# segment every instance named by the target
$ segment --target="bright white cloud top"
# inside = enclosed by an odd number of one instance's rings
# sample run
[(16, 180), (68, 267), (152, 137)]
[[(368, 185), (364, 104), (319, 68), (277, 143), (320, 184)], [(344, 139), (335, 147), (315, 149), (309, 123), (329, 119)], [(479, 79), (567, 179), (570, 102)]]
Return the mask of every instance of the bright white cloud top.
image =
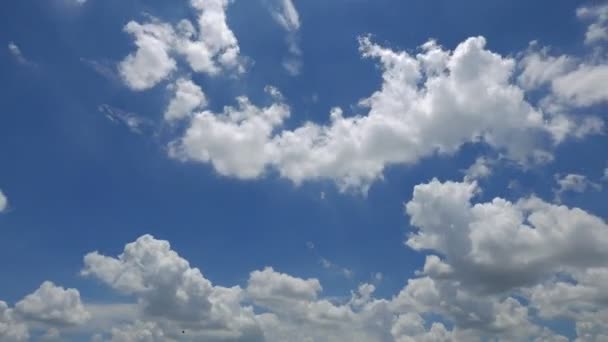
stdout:
[[(284, 121), (291, 114), (287, 105), (279, 102), (268, 108), (258, 108), (242, 97), (238, 108), (227, 107), (223, 113), (204, 112), (195, 114), (183, 137), (172, 143), (172, 155), (181, 159), (208, 162), (222, 175), (244, 178), (258, 178), (271, 168), (296, 184), (315, 179), (332, 179), (344, 190), (351, 189), (366, 191), (373, 182), (381, 177), (387, 165), (417, 163), (420, 159), (435, 154), (454, 154), (465, 143), (486, 143), (509, 159), (527, 165), (551, 160), (553, 147), (572, 137), (578, 138), (602, 130), (603, 122), (595, 117), (574, 117), (562, 111), (554, 112), (529, 103), (524, 89), (511, 81), (516, 75), (517, 60), (499, 55), (487, 49), (485, 37), (475, 37), (465, 40), (452, 51), (446, 50), (433, 41), (426, 42), (416, 55), (389, 49), (373, 43), (367, 36), (360, 39), (362, 57), (378, 59), (384, 73), (382, 88), (359, 103), (368, 110), (368, 114), (345, 117), (340, 108), (332, 110), (328, 126), (309, 122), (292, 130), (283, 128)], [(526, 84), (550, 77), (526, 70), (521, 76)], [(580, 104), (579, 98), (559, 93), (578, 105), (587, 103), (587, 98)]]

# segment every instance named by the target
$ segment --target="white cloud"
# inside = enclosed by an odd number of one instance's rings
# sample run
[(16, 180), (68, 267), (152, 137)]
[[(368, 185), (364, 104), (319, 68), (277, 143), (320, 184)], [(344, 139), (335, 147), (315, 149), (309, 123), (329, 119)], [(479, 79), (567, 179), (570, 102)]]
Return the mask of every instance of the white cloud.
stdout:
[(432, 250), (444, 255), (454, 270), (442, 273), (443, 264), (435, 259), (427, 259), (425, 272), (431, 274), (455, 273), (450, 276), (464, 276), (460, 280), (493, 292), (533, 283), (547, 275), (578, 268), (595, 266), (599, 261), (608, 256), (608, 238), (605, 233), (608, 226), (600, 219), (581, 210), (552, 205), (534, 197), (523, 199), (515, 203), (496, 197), (492, 202), (471, 205), (471, 201), (478, 190), (476, 183), (441, 182), (434, 180), (429, 183), (415, 186), (413, 199), (406, 206), (412, 225), (420, 229), (408, 238), (407, 245), (417, 250)]
[(563, 75), (574, 68), (576, 64), (576, 59), (570, 56), (564, 55), (556, 57), (548, 55), (548, 49), (543, 49), (539, 51), (535, 51), (536, 44), (532, 44), (531, 49), (525, 54), (518, 65), (522, 68), (522, 72), (518, 77), (518, 82), (526, 89), (534, 89), (551, 82), (558, 77)]
[(126, 26), (124, 30), (134, 36), (137, 51), (129, 55), (120, 63), (119, 68), (122, 78), (129, 87), (134, 90), (143, 90), (151, 88), (168, 77), (177, 67), (177, 62), (172, 56), (176, 54), (184, 57), (193, 71), (211, 74), (217, 74), (224, 68), (230, 68), (242, 72), (243, 68), (239, 55), (240, 51), (236, 37), (227, 25), (226, 16), (226, 10), (229, 0), (190, 0), (191, 7), (198, 13), (198, 29), (190, 21), (183, 19), (174, 27), (155, 18), (143, 25), (131, 20)]
[(549, 85), (550, 94), (541, 101), (544, 110), (553, 111), (563, 111), (571, 107), (586, 107), (608, 101), (608, 92), (603, 85), (608, 81), (608, 66), (603, 58), (598, 58), (593, 55), (581, 58), (567, 55), (555, 56), (550, 55), (548, 48), (539, 48), (535, 42), (520, 58), (519, 65), (521, 72), (517, 79), (519, 84), (526, 90), (533, 90)]
[(486, 157), (478, 157), (475, 161), (465, 172), (465, 179), (470, 180), (477, 180), (489, 177), (492, 172), (492, 165), (494, 161), (491, 160)]
[[(390, 300), (374, 298), (375, 285), (361, 284), (351, 295), (350, 299), (338, 301), (323, 298), (321, 283), (315, 278), (304, 279), (276, 271), (269, 267), (251, 273), (245, 289), (214, 286), (172, 250), (166, 241), (157, 240), (150, 236), (143, 236), (133, 243), (127, 245), (124, 252), (116, 259), (93, 253), (86, 256), (84, 274), (96, 277), (120, 292), (134, 295), (140, 310), (131, 321), (124, 321), (96, 337), (100, 341), (162, 341), (181, 340), (232, 341), (236, 340), (285, 341), (415, 341), (459, 340), (480, 341), (489, 338), (512, 340), (564, 340), (545, 328), (535, 325), (529, 307), (511, 297), (493, 292), (478, 292), (478, 287), (462, 279), (468, 277), (485, 282), (487, 278), (474, 278), (483, 274), (466, 273), (466, 263), (459, 264), (452, 254), (446, 254), (445, 260), (430, 255), (420, 278), (411, 279), (401, 293)], [(441, 315), (440, 322), (429, 318), (428, 313)], [(450, 330), (442, 323), (447, 321), (455, 327)], [(432, 209), (437, 209), (441, 204), (437, 201)], [(245, 306), (250, 300), (255, 307)], [(416, 194), (413, 202), (421, 198)], [(442, 198), (443, 192), (435, 195)], [(448, 217), (439, 215), (440, 220)]]
[(65, 289), (54, 284), (46, 280), (34, 293), (28, 295), (16, 304), (15, 311), (28, 320), (36, 321), (53, 325), (76, 325), (84, 323), (90, 318), (90, 314), (86, 311), (80, 299), (79, 291), (75, 289)]
[(7, 206), (8, 206), (8, 200), (5, 194), (0, 189), (0, 213), (1, 213), (6, 210)]
[(16, 304), (14, 308), (10, 308), (7, 303), (0, 301), (0, 340), (9, 342), (18, 341), (28, 341), (30, 337), (30, 330), (35, 331), (36, 335), (48, 340), (56, 339), (62, 329), (70, 329), (77, 326), (81, 326), (91, 318), (90, 314), (85, 308), (81, 301), (79, 291), (75, 289), (65, 289), (56, 285), (49, 281), (45, 281), (36, 291), (26, 296)]
[[(429, 183), (415, 186), (413, 199), (405, 206), (413, 225), (419, 229), (407, 239), (407, 245), (417, 250), (427, 250), (442, 256), (431, 255), (427, 257), (421, 279), (411, 280), (400, 296), (403, 303), (442, 313), (453, 319), (459, 327), (474, 326), (482, 323), (497, 331), (518, 325), (529, 333), (539, 334), (539, 328), (529, 324), (530, 309), (510, 296), (523, 296), (545, 317), (566, 316), (576, 321), (578, 327), (586, 327), (594, 331), (606, 331), (597, 320), (589, 320), (602, 305), (592, 306), (586, 304), (599, 296), (597, 287), (608, 272), (604, 261), (608, 256), (608, 226), (603, 220), (580, 209), (554, 205), (532, 196), (514, 203), (498, 198), (486, 203), (471, 204), (472, 199), (479, 190), (476, 183), (441, 182), (434, 180)], [(579, 316), (567, 315), (562, 311), (569, 307), (575, 307)]]
[(117, 327), (112, 328), (111, 333), (110, 342), (152, 342), (177, 341), (177, 340), (166, 335), (159, 325), (153, 322), (145, 322), (137, 321), (131, 324), (127, 324)]
[(168, 88), (174, 92), (174, 96), (170, 102), (167, 109), (164, 114), (165, 121), (173, 121), (183, 119), (188, 117), (194, 110), (207, 106), (207, 100), (205, 95), (199, 86), (195, 84), (189, 79), (181, 78)]
[(290, 302), (307, 301), (315, 300), (322, 287), (317, 279), (309, 279), (305, 280), (293, 277), (286, 274), (276, 272), (270, 267), (260, 271), (255, 271), (250, 274), (247, 289), (247, 293), (257, 304), (269, 307), (276, 305), (289, 305)]
[(581, 19), (593, 21), (588, 27), (585, 37), (585, 44), (592, 44), (600, 42), (604, 40), (608, 40), (608, 4), (601, 4), (593, 7), (582, 7), (577, 10), (577, 16)]
[(581, 64), (577, 69), (554, 80), (552, 85), (554, 93), (560, 98), (574, 105), (583, 107), (608, 101), (608, 90), (605, 86), (608, 82), (608, 65), (591, 65)]
[(557, 183), (558, 187), (554, 192), (556, 196), (556, 199), (559, 203), (561, 200), (561, 195), (566, 192), (573, 192), (582, 193), (588, 190), (600, 191), (602, 188), (601, 184), (590, 181), (586, 176), (578, 174), (568, 174), (562, 177), (561, 175), (557, 174), (554, 177)]
[(0, 340), (9, 342), (20, 341), (27, 341), (29, 338), (29, 333), (26, 325), (22, 322), (18, 320), (15, 316), (14, 310), (9, 308), (6, 302), (0, 301)]
[(226, 288), (212, 285), (197, 268), (191, 268), (189, 263), (172, 250), (168, 242), (154, 239), (152, 236), (146, 235), (125, 246), (124, 252), (116, 258), (104, 256), (96, 252), (87, 254), (84, 259), (85, 267), (81, 274), (97, 278), (119, 292), (135, 296), (142, 313), (142, 321), (155, 323), (152, 326), (148, 323), (127, 326), (112, 332), (116, 339), (143, 329), (155, 336), (163, 336), (155, 330), (162, 329), (162, 333), (170, 338), (180, 336), (183, 330), (188, 330), (189, 338), (209, 341), (232, 340), (251, 340), (260, 339), (262, 335), (252, 308), (240, 306), (243, 294), (240, 287)]
[(126, 84), (133, 90), (144, 90), (152, 87), (165, 78), (177, 67), (176, 62), (169, 54), (169, 50), (174, 38), (173, 28), (168, 24), (156, 22), (142, 25), (136, 22), (132, 21), (125, 26), (125, 32), (134, 36), (137, 48), (136, 52), (127, 56), (119, 65), (119, 71)]
[(454, 154), (463, 144), (481, 142), (492, 146), (507, 158), (525, 164), (545, 161), (552, 158), (550, 144), (541, 142), (552, 140), (554, 145), (571, 136), (578, 137), (595, 132), (602, 124), (602, 120), (582, 118), (576, 120), (564, 114), (551, 115), (525, 101), (525, 91), (511, 81), (516, 71), (515, 60), (501, 56), (486, 49), (484, 37), (473, 37), (459, 44), (454, 51), (445, 50), (433, 41), (426, 42), (416, 56), (388, 49), (372, 43), (368, 38), (361, 38), (361, 51), (364, 57), (379, 59), (383, 69), (383, 84), (381, 89), (362, 101), (361, 105), (370, 109), (367, 115), (344, 116), (339, 107), (331, 111), (329, 124), (321, 125), (309, 122), (292, 130), (278, 130), (290, 113), (288, 108), (279, 98), (274, 105), (260, 109), (244, 98), (239, 98), (239, 107), (229, 107), (219, 114), (208, 111), (195, 114), (184, 136), (171, 144), (172, 155), (181, 159), (210, 162), (220, 174), (248, 178), (258, 178), (270, 167), (278, 171), (280, 175), (298, 184), (308, 180), (329, 179), (336, 181), (342, 190), (353, 189), (366, 191), (373, 182), (381, 177), (386, 165), (417, 163), (421, 158), (437, 153)]
[(260, 177), (269, 165), (278, 157), (277, 147), (271, 141), (272, 132), (289, 116), (288, 106), (279, 103), (263, 108), (259, 108), (250, 103), (248, 99), (241, 96), (238, 100), (238, 107), (225, 107), (222, 114), (216, 114), (210, 111), (201, 112), (194, 115), (187, 130), (181, 139), (172, 143), (170, 147), (170, 154), (174, 157), (185, 160), (194, 160), (204, 162), (210, 162), (220, 174), (244, 179)]

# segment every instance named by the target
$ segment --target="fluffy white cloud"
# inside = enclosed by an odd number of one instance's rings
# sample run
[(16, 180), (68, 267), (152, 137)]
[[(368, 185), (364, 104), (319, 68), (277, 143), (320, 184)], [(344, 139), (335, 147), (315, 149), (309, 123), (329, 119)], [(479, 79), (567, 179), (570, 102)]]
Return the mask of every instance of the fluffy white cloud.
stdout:
[(74, 328), (76, 326), (81, 326), (90, 319), (91, 315), (85, 308), (81, 301), (79, 292), (75, 289), (64, 289), (46, 280), (35, 292), (28, 295), (18, 302), (14, 308), (10, 308), (7, 303), (0, 301), (0, 340), (9, 342), (18, 341), (30, 341), (30, 330), (36, 335), (49, 340), (60, 333), (60, 329)]
[(194, 110), (207, 106), (207, 100), (205, 95), (199, 86), (195, 84), (189, 79), (181, 78), (168, 88), (174, 92), (174, 96), (170, 102), (167, 109), (164, 114), (164, 120), (171, 121), (187, 118)]
[(112, 328), (111, 333), (110, 342), (153, 342), (176, 341), (176, 339), (167, 336), (157, 323), (136, 321), (136, 322), (118, 327)]
[(248, 295), (258, 303), (268, 303), (298, 301), (314, 300), (322, 289), (318, 279), (311, 279), (305, 280), (293, 277), (286, 274), (275, 272), (272, 268), (268, 267), (261, 271), (256, 271), (252, 272), (249, 278), (247, 289)]
[(492, 172), (492, 165), (494, 161), (491, 160), (486, 157), (478, 157), (475, 161), (465, 172), (465, 179), (469, 180), (473, 180), (486, 178), (490, 176)]
[(603, 123), (598, 119), (573, 119), (565, 114), (551, 115), (526, 102), (524, 90), (511, 82), (515, 72), (515, 60), (501, 56), (486, 49), (484, 37), (474, 37), (462, 42), (451, 52), (431, 41), (423, 45), (416, 56), (391, 50), (372, 43), (368, 38), (361, 38), (361, 51), (363, 56), (380, 60), (383, 70), (383, 84), (381, 89), (360, 103), (369, 109), (368, 114), (345, 117), (339, 108), (332, 110), (329, 124), (321, 125), (309, 122), (292, 130), (278, 128), (289, 115), (288, 107), (280, 101), (266, 108), (258, 108), (244, 98), (239, 98), (239, 108), (229, 107), (219, 114), (208, 111), (195, 114), (184, 136), (171, 144), (172, 155), (187, 160), (210, 162), (220, 174), (245, 178), (258, 178), (269, 167), (276, 169), (280, 175), (298, 184), (306, 180), (331, 179), (337, 182), (342, 189), (357, 189), (365, 191), (371, 183), (381, 177), (385, 166), (395, 164), (410, 164), (435, 153), (454, 153), (465, 143), (483, 142), (495, 148), (507, 158), (525, 164), (551, 159), (550, 144), (541, 142), (552, 140), (555, 145), (570, 136), (579, 137), (596, 131)]
[(95, 252), (86, 255), (84, 259), (85, 265), (83, 275), (95, 277), (118, 291), (135, 296), (143, 315), (142, 319), (153, 323), (138, 324), (120, 328), (112, 333), (119, 341), (121, 336), (129, 336), (143, 330), (141, 334), (162, 337), (166, 336), (173, 338), (181, 335), (183, 331), (188, 331), (189, 337), (195, 340), (202, 339), (207, 341), (238, 340), (258, 340), (262, 335), (252, 308), (239, 305), (243, 296), (241, 287), (226, 288), (212, 285), (197, 268), (191, 268), (188, 262), (171, 249), (168, 241), (156, 240), (152, 236), (146, 235), (125, 246), (124, 252), (116, 258), (105, 256)]
[(602, 4), (592, 7), (582, 7), (577, 10), (577, 16), (582, 19), (587, 20), (591, 20), (592, 22), (588, 27), (585, 37), (585, 43), (590, 44), (597, 43), (601, 41), (608, 40), (608, 4)]
[(533, 197), (513, 203), (499, 198), (487, 203), (471, 204), (471, 200), (479, 189), (475, 183), (440, 182), (434, 179), (431, 183), (415, 186), (413, 199), (406, 206), (412, 224), (420, 229), (408, 238), (407, 245), (417, 250), (433, 250), (444, 255), (450, 267), (450, 272), (439, 272), (442, 263), (435, 261), (428, 264), (428, 273), (446, 273), (461, 277), (462, 281), (491, 292), (498, 292), (511, 288), (534, 283), (545, 276), (586, 266), (591, 267), (600, 264), (608, 255), (608, 238), (605, 233), (608, 226), (599, 218), (580, 210), (553, 205)]
[(508, 327), (519, 326), (518, 332), (535, 335), (548, 333), (530, 323), (530, 309), (511, 296), (523, 296), (545, 317), (565, 317), (575, 320), (578, 328), (598, 334), (607, 332), (598, 320), (589, 319), (599, 310), (605, 310), (600, 298), (606, 298), (604, 277), (608, 273), (605, 261), (608, 257), (608, 226), (603, 220), (580, 209), (554, 205), (532, 196), (514, 203), (498, 198), (486, 203), (470, 203), (479, 190), (475, 182), (441, 182), (434, 180), (429, 183), (416, 186), (412, 200), (405, 205), (413, 226), (419, 229), (407, 239), (407, 245), (417, 250), (428, 250), (438, 254), (428, 256), (420, 279), (411, 280), (400, 296), (400, 303), (441, 313), (453, 319), (459, 327), (473, 327), (483, 323), (485, 331), (501, 331)]
[(272, 132), (289, 116), (289, 111), (286, 105), (279, 103), (263, 108), (259, 108), (250, 103), (248, 99), (241, 96), (238, 100), (238, 107), (225, 107), (222, 114), (215, 114), (209, 110), (194, 115), (187, 130), (181, 139), (172, 143), (170, 150), (171, 155), (180, 159), (210, 162), (220, 174), (246, 179), (258, 177), (264, 173), (268, 164), (274, 163), (278, 156), (277, 146), (271, 142)]
[(0, 213), (6, 210), (6, 209), (8, 205), (8, 200), (5, 194), (0, 190)]
[[(119, 292), (134, 296), (137, 308), (109, 328), (104, 324), (103, 310), (91, 307), (93, 323), (100, 319), (100, 324), (89, 324), (105, 328), (95, 341), (170, 341), (175, 340), (236, 341), (376, 341), (380, 342), (518, 340), (567, 341), (539, 324), (538, 319), (562, 318), (576, 322), (578, 338), (582, 341), (597, 340), (608, 335), (608, 327), (603, 319), (608, 316), (604, 301), (608, 296), (608, 268), (604, 262), (608, 257), (607, 225), (603, 220), (580, 209), (554, 205), (533, 197), (522, 199), (514, 203), (498, 198), (486, 203), (472, 203), (479, 190), (476, 182), (432, 182), (416, 186), (406, 209), (416, 230), (407, 238), (407, 245), (416, 250), (430, 252), (422, 269), (410, 280), (399, 294), (389, 299), (374, 298), (375, 285), (361, 284), (348, 300), (324, 299), (319, 279), (304, 279), (276, 271), (270, 267), (251, 272), (245, 288), (215, 286), (171, 248), (168, 242), (145, 235), (126, 245), (122, 254), (115, 258), (94, 252), (85, 256), (84, 275), (95, 277)], [(18, 329), (22, 315), (18, 303), (16, 311), (4, 306), (0, 318), (0, 332)], [(39, 290), (21, 302), (32, 301), (30, 297), (41, 297)]]
[(29, 333), (26, 324), (18, 320), (15, 316), (14, 310), (8, 307), (7, 303), (0, 301), (0, 340), (9, 342), (18, 341), (25, 341), (29, 339)]
[(243, 70), (239, 57), (240, 50), (235, 36), (228, 26), (226, 20), (226, 10), (229, 0), (191, 0), (190, 5), (198, 13), (198, 28), (186, 19), (182, 20), (174, 27), (170, 24), (154, 18), (148, 23), (142, 24), (132, 21), (126, 25), (125, 31), (134, 36), (137, 48), (136, 52), (129, 55), (120, 63), (119, 68), (122, 78), (129, 87), (134, 90), (144, 90), (152, 87), (168, 77), (177, 67), (176, 61), (172, 56), (176, 54), (185, 57), (191, 69), (196, 72), (202, 72), (210, 74), (216, 74), (224, 68)]
[(144, 90), (152, 87), (165, 78), (176, 69), (176, 62), (169, 54), (169, 50), (174, 38), (174, 33), (172, 27), (168, 24), (156, 22), (142, 25), (131, 20), (125, 27), (125, 32), (134, 36), (137, 48), (136, 52), (127, 56), (119, 65), (119, 70), (122, 77), (126, 84), (133, 90)]
[(27, 320), (37, 321), (51, 325), (76, 325), (84, 323), (90, 318), (90, 314), (86, 311), (80, 299), (80, 294), (78, 290), (74, 289), (65, 289), (54, 284), (46, 280), (34, 293), (28, 295), (16, 304), (15, 311)]

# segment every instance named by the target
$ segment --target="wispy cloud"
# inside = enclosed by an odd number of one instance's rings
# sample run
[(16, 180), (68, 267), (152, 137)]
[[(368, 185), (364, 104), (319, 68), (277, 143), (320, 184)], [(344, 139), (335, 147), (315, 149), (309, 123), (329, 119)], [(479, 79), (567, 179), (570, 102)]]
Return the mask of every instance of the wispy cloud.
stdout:
[(555, 199), (556, 203), (561, 203), (561, 198), (564, 193), (570, 192), (581, 193), (585, 192), (589, 190), (600, 191), (602, 190), (602, 185), (589, 180), (586, 176), (578, 174), (568, 174), (564, 176), (557, 174), (554, 177), (557, 183), (558, 188), (554, 189)]
[(23, 65), (31, 66), (35, 66), (35, 63), (32, 62), (27, 59), (24, 55), (20, 48), (17, 44), (13, 42), (9, 42), (8, 47), (9, 53), (12, 55), (16, 62)]
[(112, 63), (107, 61), (89, 59), (85, 58), (81, 58), (80, 61), (88, 67), (90, 68), (98, 74), (108, 80), (115, 83), (121, 83), (120, 77), (116, 69)]
[(333, 272), (331, 273), (339, 274), (343, 276), (348, 279), (352, 279), (355, 273), (353, 270), (346, 267), (343, 267), (337, 264), (322, 256), (317, 252), (316, 247), (313, 242), (306, 242), (306, 247), (313, 253), (318, 260), (319, 264), (326, 270)]
[(107, 104), (103, 104), (98, 107), (99, 112), (105, 115), (106, 118), (112, 122), (125, 125), (131, 132), (138, 134), (142, 134), (147, 129), (153, 127), (153, 122), (136, 114), (126, 111), (122, 109), (111, 106)]
[(276, 22), (284, 29), (287, 35), (286, 37), (289, 53), (289, 57), (283, 62), (283, 66), (291, 76), (296, 76), (301, 72), (302, 64), (302, 52), (299, 45), (299, 31), (301, 24), (299, 14), (292, 0), (273, 0), (271, 6), (271, 13)]

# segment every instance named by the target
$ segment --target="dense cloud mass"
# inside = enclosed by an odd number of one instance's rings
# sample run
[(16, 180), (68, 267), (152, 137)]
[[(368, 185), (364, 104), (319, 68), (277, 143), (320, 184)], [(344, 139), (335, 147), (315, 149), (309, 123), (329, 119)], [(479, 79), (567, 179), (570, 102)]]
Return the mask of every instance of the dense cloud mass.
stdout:
[[(546, 111), (527, 102), (524, 89), (511, 81), (516, 72), (516, 60), (496, 54), (486, 48), (486, 40), (482, 37), (469, 38), (450, 51), (431, 41), (421, 46), (419, 54), (413, 55), (378, 46), (366, 37), (360, 39), (360, 49), (364, 57), (379, 60), (383, 70), (382, 88), (360, 103), (369, 109), (367, 115), (344, 116), (340, 108), (332, 110), (328, 126), (310, 122), (291, 131), (281, 127), (290, 113), (288, 107), (281, 102), (266, 108), (259, 108), (241, 97), (238, 111), (228, 106), (223, 113), (204, 112), (195, 114), (183, 137), (172, 143), (174, 155), (182, 159), (210, 162), (220, 174), (242, 178), (256, 178), (273, 168), (282, 176), (298, 184), (308, 180), (321, 179), (334, 179), (342, 190), (353, 189), (365, 191), (373, 182), (381, 177), (386, 166), (401, 163), (412, 164), (433, 153), (453, 154), (465, 143), (484, 142), (508, 158), (526, 166), (552, 159), (551, 148), (569, 137), (579, 137), (600, 131), (604, 122), (594, 117), (576, 118), (562, 112)], [(544, 82), (560, 72), (568, 61), (554, 62), (556, 71), (538, 75), (533, 69), (541, 57), (528, 56), (526, 62), (529, 67), (520, 75), (521, 83), (530, 86)], [(578, 97), (575, 89), (560, 89), (558, 79), (556, 88), (565, 97), (582, 104), (595, 101), (600, 94), (588, 98)], [(271, 114), (277, 107), (282, 109), (280, 116)], [(583, 66), (574, 72), (585, 72)]]

